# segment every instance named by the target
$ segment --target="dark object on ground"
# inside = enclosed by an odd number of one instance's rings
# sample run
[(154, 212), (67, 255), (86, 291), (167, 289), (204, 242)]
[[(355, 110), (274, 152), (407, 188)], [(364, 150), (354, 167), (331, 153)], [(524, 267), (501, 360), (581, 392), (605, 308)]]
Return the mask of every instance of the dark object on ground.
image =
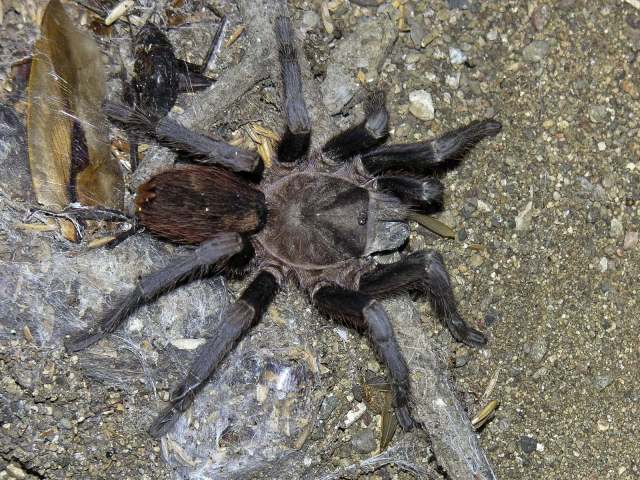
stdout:
[[(176, 125), (160, 134), (145, 113), (109, 103), (105, 107), (107, 114), (122, 124), (202, 158), (210, 165), (189, 165), (162, 172), (140, 187), (136, 201), (140, 223), (153, 233), (174, 242), (200, 246), (160, 271), (142, 277), (138, 285), (105, 314), (96, 327), (67, 343), (73, 352), (87, 347), (118, 328), (133, 310), (180, 284), (208, 273), (244, 271), (252, 258), (259, 271), (237, 302), (224, 313), (224, 325), (202, 348), (186, 378), (171, 396), (171, 406), (152, 424), (151, 433), (157, 437), (169, 431), (181, 413), (185, 411), (231, 348), (260, 318), (282, 284), (291, 279), (306, 291), (321, 311), (348, 324), (369, 337), (389, 374), (398, 421), (406, 431), (416, 426), (409, 407), (410, 391), (409, 371), (395, 339), (390, 320), (377, 298), (415, 289), (428, 295), (433, 308), (457, 340), (474, 347), (486, 344), (485, 336), (467, 325), (458, 313), (442, 257), (435, 251), (416, 252), (391, 265), (376, 266), (372, 254), (400, 249), (410, 236), (407, 219), (412, 211), (441, 200), (441, 184), (424, 175), (444, 163), (460, 158), (484, 137), (496, 135), (502, 126), (494, 120), (478, 121), (431, 141), (417, 144), (380, 146), (387, 138), (388, 117), (382, 93), (372, 95), (361, 123), (335, 136), (318, 152), (309, 152), (311, 124), (302, 93), (302, 79), (288, 17), (277, 17), (276, 29), (282, 73), (286, 129), (278, 148), (278, 161), (259, 187), (215, 164), (240, 172), (260, 170), (261, 165), (243, 151), (220, 158), (200, 148), (205, 138)], [(403, 172), (386, 177), (385, 171)]]
[[(134, 43), (134, 54), (135, 58), (134, 75), (130, 82), (125, 82), (124, 101), (134, 109), (142, 112), (151, 122), (155, 123), (164, 118), (175, 104), (178, 94), (188, 92), (201, 91), (212, 85), (213, 81), (204, 75), (210, 60), (220, 40), (226, 22), (223, 18), (213, 39), (210, 47), (202, 64), (198, 65), (176, 58), (173, 47), (162, 31), (153, 23), (146, 23), (135, 36)], [(137, 139), (132, 131), (129, 135), (131, 169), (136, 170), (138, 163), (137, 146)]]

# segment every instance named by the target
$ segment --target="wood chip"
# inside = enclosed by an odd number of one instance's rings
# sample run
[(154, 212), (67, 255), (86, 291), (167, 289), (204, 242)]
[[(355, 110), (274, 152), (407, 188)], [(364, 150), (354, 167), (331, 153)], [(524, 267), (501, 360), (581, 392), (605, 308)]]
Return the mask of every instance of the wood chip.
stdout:
[(107, 26), (111, 25), (126, 13), (134, 4), (134, 0), (123, 0), (113, 8), (106, 18), (104, 22)]
[(225, 48), (227, 48), (231, 46), (240, 37), (244, 31), (246, 27), (245, 25), (240, 25), (234, 30), (228, 40), (227, 40), (225, 44)]
[[(23, 333), (24, 337), (29, 343), (33, 342), (33, 338), (32, 334), (28, 325), (25, 325), (23, 328)], [(1, 7), (1, 3), (0, 5)]]
[(107, 237), (102, 237), (97, 239), (91, 240), (87, 245), (89, 249), (99, 248), (108, 244), (117, 238), (114, 236), (105, 236)]
[(335, 29), (331, 19), (330, 10), (329, 12), (328, 2), (324, 1), (321, 6), (321, 16), (323, 23), (324, 28), (329, 35), (332, 35)]
[(57, 224), (53, 223), (41, 224), (18, 223), (16, 226), (18, 229), (26, 231), (39, 232), (45, 232), (58, 230)]

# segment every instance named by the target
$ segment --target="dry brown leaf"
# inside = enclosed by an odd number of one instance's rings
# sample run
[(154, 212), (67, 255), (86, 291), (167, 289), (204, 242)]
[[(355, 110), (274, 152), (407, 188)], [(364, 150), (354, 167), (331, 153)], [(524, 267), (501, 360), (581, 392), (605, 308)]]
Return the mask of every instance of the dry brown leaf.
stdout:
[(452, 228), (436, 219), (430, 216), (422, 214), (414, 213), (409, 214), (409, 219), (415, 221), (422, 226), (435, 233), (445, 238), (455, 238), (455, 232)]
[[(124, 186), (120, 165), (111, 157), (108, 136), (108, 123), (101, 110), (101, 105), (105, 95), (104, 67), (101, 54), (94, 40), (88, 35), (80, 32), (75, 28), (58, 0), (51, 0), (46, 8), (41, 25), (42, 38), (37, 40), (32, 62), (28, 96), (29, 102), (27, 127), (29, 148), (29, 160), (36, 199), (44, 205), (62, 208), (72, 201), (78, 201), (85, 205), (100, 205), (122, 210)], [(86, 149), (75, 148), (76, 155), (72, 155), (72, 147), (79, 144), (86, 141)]]

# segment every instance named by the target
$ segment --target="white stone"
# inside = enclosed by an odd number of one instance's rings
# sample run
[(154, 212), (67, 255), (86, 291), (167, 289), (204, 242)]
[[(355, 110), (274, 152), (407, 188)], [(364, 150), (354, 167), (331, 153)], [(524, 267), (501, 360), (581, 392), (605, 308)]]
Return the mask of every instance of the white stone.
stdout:
[(450, 87), (453, 89), (458, 89), (459, 85), (460, 77), (460, 72), (457, 72), (452, 75), (447, 75), (445, 79), (445, 83)]
[(416, 118), (426, 121), (432, 121), (435, 117), (435, 111), (432, 98), (430, 93), (424, 90), (418, 90), (410, 92), (409, 97), (410, 104), (409, 110)]
[(515, 219), (516, 227), (516, 231), (522, 231), (529, 230), (531, 223), (533, 215), (533, 204), (530, 200), (523, 210), (519, 212)]
[(467, 56), (459, 49), (454, 47), (450, 47), (449, 52), (449, 54), (450, 62), (455, 65), (464, 63), (467, 59)]

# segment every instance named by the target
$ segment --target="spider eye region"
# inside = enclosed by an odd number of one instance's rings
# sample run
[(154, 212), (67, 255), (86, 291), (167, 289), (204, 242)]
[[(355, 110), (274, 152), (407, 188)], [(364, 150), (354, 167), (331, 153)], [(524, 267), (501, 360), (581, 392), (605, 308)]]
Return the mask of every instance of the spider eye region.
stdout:
[(368, 220), (368, 214), (367, 210), (363, 210), (358, 213), (358, 224), (362, 226), (366, 225)]

